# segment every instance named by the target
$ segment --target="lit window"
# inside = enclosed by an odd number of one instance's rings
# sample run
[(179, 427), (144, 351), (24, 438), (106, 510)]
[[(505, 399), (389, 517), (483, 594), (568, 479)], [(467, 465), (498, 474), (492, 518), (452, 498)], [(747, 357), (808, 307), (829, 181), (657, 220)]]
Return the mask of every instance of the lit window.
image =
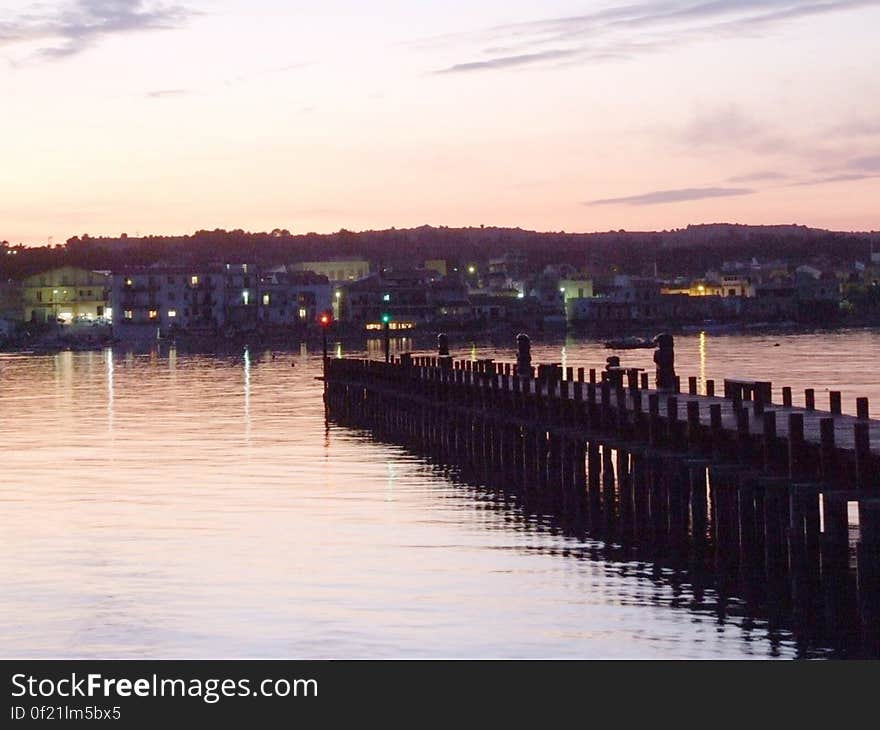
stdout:
[(125, 310), (124, 313), (124, 318), (127, 320), (132, 320), (133, 318), (133, 311), (131, 310)]
[(196, 275), (192, 276), (190, 280), (192, 286), (198, 286), (199, 282), (199, 277)]
[(306, 319), (307, 315), (307, 309), (305, 308), (300, 308), (299, 311), (299, 315), (300, 319)]
[(270, 304), (270, 294), (268, 293), (264, 293), (262, 298), (262, 302), (264, 306), (269, 306)]
[(132, 286), (133, 282), (134, 281), (130, 278), (126, 278), (125, 283), (125, 285), (129, 287)]
[(172, 309), (168, 309), (168, 317), (171, 318), (176, 318), (177, 314), (176, 310)]
[(159, 315), (158, 310), (149, 310), (149, 314), (148, 315), (150, 320), (154, 320), (158, 318)]
[(245, 290), (242, 294), (243, 303), (247, 306), (249, 303), (249, 291)]

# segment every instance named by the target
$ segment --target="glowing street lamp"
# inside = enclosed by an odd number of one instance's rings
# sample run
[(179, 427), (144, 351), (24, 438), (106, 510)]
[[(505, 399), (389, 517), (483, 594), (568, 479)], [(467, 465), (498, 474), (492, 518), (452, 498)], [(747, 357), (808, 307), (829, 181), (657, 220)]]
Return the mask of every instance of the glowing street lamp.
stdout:
[(319, 315), (318, 321), (321, 327), (322, 333), (323, 357), (323, 364), (326, 377), (326, 372), (328, 357), (328, 351), (327, 332), (333, 321), (332, 315), (328, 312), (324, 312)]
[(390, 362), (390, 323), (392, 318), (390, 313), (386, 312), (381, 315), (381, 320), (383, 325), (384, 347), (384, 357), (386, 363)]

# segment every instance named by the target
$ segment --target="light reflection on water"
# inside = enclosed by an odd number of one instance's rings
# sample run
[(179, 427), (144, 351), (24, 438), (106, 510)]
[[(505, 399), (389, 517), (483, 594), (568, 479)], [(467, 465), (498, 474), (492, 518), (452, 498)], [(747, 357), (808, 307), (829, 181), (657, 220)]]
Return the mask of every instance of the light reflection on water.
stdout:
[[(435, 656), (721, 657), (795, 655), (795, 643), (785, 634), (770, 636), (763, 624), (736, 619), (718, 620), (710, 593), (695, 608), (692, 590), (674, 575), (647, 564), (609, 560), (599, 544), (563, 535), (549, 519), (529, 516), (494, 493), (463, 484), (401, 448), (325, 424), (319, 383), (320, 353), (303, 348), (294, 354), (248, 350), (228, 356), (189, 355), (179, 351), (66, 353), (46, 357), (0, 356), (0, 440), (3, 444), (0, 656), (227, 656), (290, 657)], [(816, 387), (818, 402), (826, 386), (844, 390), (844, 410), (853, 411), (855, 397), (865, 395), (880, 404), (880, 388), (873, 370), (880, 351), (878, 334), (854, 332), (826, 335), (678, 338), (679, 375), (766, 377), (795, 388)], [(571, 339), (533, 347), (535, 362), (565, 360), (569, 366), (600, 367), (609, 351)], [(514, 352), (460, 342), (454, 355), (512, 360)], [(650, 350), (620, 353), (626, 364), (650, 367)]]

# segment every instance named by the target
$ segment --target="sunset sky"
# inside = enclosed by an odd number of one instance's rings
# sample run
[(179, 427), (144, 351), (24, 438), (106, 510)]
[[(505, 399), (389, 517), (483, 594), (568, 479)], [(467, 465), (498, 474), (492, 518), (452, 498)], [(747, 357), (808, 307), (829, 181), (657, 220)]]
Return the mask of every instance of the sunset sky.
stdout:
[(623, 0), (324, 0), (315, 3), (292, 0), (61, 0), (50, 2), (0, 0), (0, 240), (31, 243), (60, 242), (75, 234), (187, 233), (202, 228), (287, 229), (297, 232), (435, 225), (501, 225), (543, 230), (664, 229), (702, 222), (793, 223), (847, 230), (880, 230), (880, 0)]

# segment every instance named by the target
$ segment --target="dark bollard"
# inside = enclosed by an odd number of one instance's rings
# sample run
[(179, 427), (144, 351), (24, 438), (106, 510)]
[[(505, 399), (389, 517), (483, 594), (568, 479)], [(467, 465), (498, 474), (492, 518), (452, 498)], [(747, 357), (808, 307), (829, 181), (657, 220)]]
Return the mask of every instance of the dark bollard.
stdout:
[(842, 413), (842, 394), (838, 391), (831, 391), (829, 394), (829, 400), (830, 410), (832, 414), (838, 415)]
[(531, 342), (529, 336), (521, 332), (517, 337), (517, 375), (522, 378), (532, 378), (534, 373), (531, 363)]
[(583, 383), (585, 380), (585, 368), (581, 367), (577, 369), (577, 381)]
[(815, 410), (815, 393), (814, 389), (805, 389), (805, 406), (806, 410)]
[(698, 395), (698, 379), (694, 376), (690, 376), (688, 379), (688, 391), (689, 395)]
[(640, 377), (640, 386), (642, 390), (649, 390), (649, 377), (647, 373), (642, 373)]
[(453, 359), (450, 355), (449, 344), (449, 339), (447, 335), (443, 333), (437, 335), (438, 355), (438, 366), (445, 370), (453, 369)]
[(715, 381), (711, 379), (708, 380), (707, 379), (705, 385), (706, 397), (715, 397)]
[(791, 408), (793, 404), (792, 388), (787, 386), (782, 388), (783, 406), (787, 408)]
[(863, 397), (861, 398), (857, 398), (856, 404), (857, 416), (860, 420), (865, 420), (869, 419), (869, 399)]
[(656, 365), (656, 385), (659, 390), (674, 390), (676, 385), (676, 377), (674, 365), (674, 338), (670, 335), (665, 333), (655, 337), (655, 343), (658, 349), (654, 354), (654, 361)]

